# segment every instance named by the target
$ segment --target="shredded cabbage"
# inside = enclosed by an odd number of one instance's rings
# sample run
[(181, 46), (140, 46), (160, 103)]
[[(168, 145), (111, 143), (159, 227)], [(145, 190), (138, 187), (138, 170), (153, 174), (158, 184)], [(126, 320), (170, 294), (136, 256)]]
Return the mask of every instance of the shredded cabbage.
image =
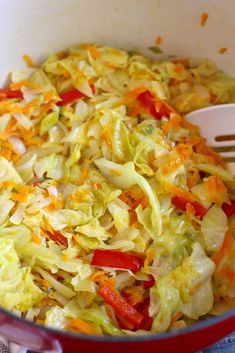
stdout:
[[(22, 317), (56, 328), (89, 334), (125, 335), (130, 334), (141, 335), (185, 326), (192, 320), (197, 320), (209, 313), (218, 312), (218, 302), (223, 308), (223, 299), (234, 301), (235, 295), (234, 242), (234, 178), (218, 154), (208, 147), (196, 128), (187, 123), (183, 115), (195, 109), (214, 104), (234, 102), (235, 80), (217, 69), (209, 60), (190, 59), (154, 60), (137, 53), (91, 44), (69, 47), (65, 52), (51, 54), (41, 66), (12, 72), (10, 85), (5, 96), (0, 98), (0, 305)], [(105, 291), (112, 291), (111, 297), (104, 296)], [(132, 323), (127, 311), (131, 311)]]

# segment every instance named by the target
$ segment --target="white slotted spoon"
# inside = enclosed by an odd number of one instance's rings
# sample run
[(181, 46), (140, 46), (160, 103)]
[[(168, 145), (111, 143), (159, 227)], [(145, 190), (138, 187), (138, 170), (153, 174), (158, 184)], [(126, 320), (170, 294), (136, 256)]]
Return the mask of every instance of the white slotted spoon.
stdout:
[(201, 135), (207, 139), (207, 144), (211, 147), (215, 149), (225, 160), (229, 165), (233, 173), (235, 174), (235, 104), (224, 104), (222, 105), (218, 105), (212, 106), (194, 111), (186, 115), (188, 121), (193, 124), (198, 125), (200, 129)]

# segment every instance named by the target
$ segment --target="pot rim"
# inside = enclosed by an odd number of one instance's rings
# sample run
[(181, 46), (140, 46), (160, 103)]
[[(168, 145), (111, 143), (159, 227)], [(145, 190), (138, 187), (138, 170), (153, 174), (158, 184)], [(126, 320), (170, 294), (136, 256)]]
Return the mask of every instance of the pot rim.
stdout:
[(19, 317), (15, 314), (5, 309), (0, 308), (0, 315), (4, 315), (9, 317), (17, 321), (33, 327), (33, 328), (37, 330), (46, 331), (47, 333), (68, 338), (79, 340), (94, 342), (111, 343), (126, 343), (143, 342), (160, 341), (173, 338), (177, 336), (181, 336), (205, 329), (206, 328), (211, 327), (233, 317), (233, 315), (235, 319), (235, 309), (231, 309), (227, 312), (220, 316), (214, 317), (207, 319), (202, 320), (184, 328), (176, 329), (174, 331), (170, 331), (162, 333), (155, 333), (143, 335), (133, 336), (132, 335), (126, 336), (101, 336), (89, 335), (73, 333), (69, 331), (56, 329), (51, 327), (40, 325), (32, 321)]

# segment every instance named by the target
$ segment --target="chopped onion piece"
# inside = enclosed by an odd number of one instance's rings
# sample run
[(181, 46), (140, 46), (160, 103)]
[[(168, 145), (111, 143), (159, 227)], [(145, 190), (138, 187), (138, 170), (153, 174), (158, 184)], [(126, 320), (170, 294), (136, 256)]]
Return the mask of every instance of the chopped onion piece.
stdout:
[(26, 148), (24, 144), (20, 138), (14, 136), (10, 136), (12, 137), (9, 137), (9, 141), (12, 145), (14, 149), (19, 155), (23, 155), (26, 151)]

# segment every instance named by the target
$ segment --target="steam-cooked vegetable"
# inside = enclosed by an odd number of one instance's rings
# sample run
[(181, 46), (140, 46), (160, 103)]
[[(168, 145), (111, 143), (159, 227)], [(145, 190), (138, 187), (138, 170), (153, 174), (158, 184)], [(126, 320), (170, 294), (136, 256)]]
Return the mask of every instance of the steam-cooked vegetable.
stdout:
[[(185, 120), (184, 114), (194, 109), (213, 104), (233, 102), (235, 95), (235, 80), (221, 72), (208, 60), (177, 59), (171, 60), (153, 60), (140, 54), (92, 44), (83, 44), (59, 53), (51, 54), (41, 67), (12, 71), (10, 86), (0, 90), (0, 306), (41, 324), (85, 334), (98, 335), (120, 335), (153, 333), (184, 326), (189, 322), (216, 310), (214, 304), (223, 306), (223, 299), (235, 301), (234, 180), (218, 154), (208, 147), (196, 127)], [(159, 52), (159, 47), (153, 47), (151, 51)], [(162, 44), (159, 36), (157, 44)]]

